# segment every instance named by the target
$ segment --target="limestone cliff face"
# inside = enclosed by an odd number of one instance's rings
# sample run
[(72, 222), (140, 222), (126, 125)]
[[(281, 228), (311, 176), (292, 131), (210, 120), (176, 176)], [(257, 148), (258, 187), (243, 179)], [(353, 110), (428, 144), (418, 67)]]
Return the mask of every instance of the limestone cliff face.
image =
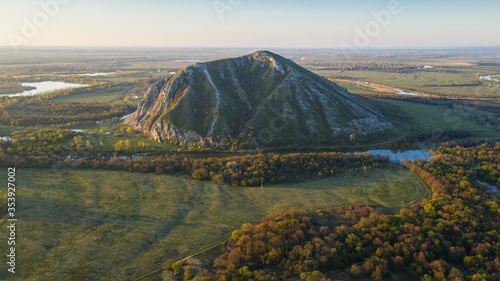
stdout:
[(278, 55), (264, 50), (242, 57), (197, 64), (186, 68), (167, 78), (152, 85), (138, 106), (137, 110), (133, 115), (126, 119), (126, 123), (148, 134), (159, 142), (171, 142), (212, 146), (229, 136), (260, 145), (285, 145), (309, 143), (332, 143), (337, 135), (364, 132), (368, 133), (392, 126), (382, 114), (364, 98), (349, 93), (335, 84), (317, 75)]

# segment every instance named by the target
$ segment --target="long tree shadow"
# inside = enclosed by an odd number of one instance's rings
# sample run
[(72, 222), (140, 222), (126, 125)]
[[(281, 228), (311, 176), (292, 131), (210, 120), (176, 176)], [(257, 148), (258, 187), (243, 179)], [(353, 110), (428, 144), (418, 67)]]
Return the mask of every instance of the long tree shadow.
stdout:
[(149, 216), (145, 216), (137, 214), (121, 214), (110, 212), (97, 211), (91, 210), (86, 206), (74, 201), (48, 198), (44, 198), (29, 196), (19, 196), (18, 215), (21, 221), (32, 221), (56, 224), (60, 224), (77, 225), (89, 227), (94, 227), (108, 222), (119, 225), (126, 225), (135, 222), (153, 223), (159, 221), (158, 217)]

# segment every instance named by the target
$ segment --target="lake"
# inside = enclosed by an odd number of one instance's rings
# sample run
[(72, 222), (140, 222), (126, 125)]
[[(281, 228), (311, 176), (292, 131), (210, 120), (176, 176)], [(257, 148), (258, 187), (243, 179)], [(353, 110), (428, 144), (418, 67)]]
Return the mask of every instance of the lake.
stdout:
[(410, 150), (401, 152), (401, 151), (396, 152), (396, 153), (390, 150), (370, 150), (366, 152), (368, 152), (374, 155), (380, 154), (382, 156), (389, 156), (389, 160), (394, 163), (400, 163), (401, 160), (417, 160), (421, 158), (422, 158), (428, 161), (429, 160), (434, 156), (430, 154), (429, 155), (428, 150)]
[(45, 81), (43, 82), (21, 83), (24, 87), (32, 87), (36, 88), (32, 90), (28, 90), (18, 93), (1, 95), (4, 96), (14, 97), (25, 96), (31, 96), (40, 94), (57, 90), (72, 88), (86, 87), (87, 85), (83, 84), (71, 83), (56, 81)]

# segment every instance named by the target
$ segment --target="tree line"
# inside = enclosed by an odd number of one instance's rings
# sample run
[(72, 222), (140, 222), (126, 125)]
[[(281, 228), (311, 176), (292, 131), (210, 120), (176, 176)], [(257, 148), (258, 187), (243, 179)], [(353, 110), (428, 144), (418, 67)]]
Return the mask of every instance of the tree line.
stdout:
[(12, 133), (13, 142), (0, 142), (0, 165), (21, 167), (25, 166), (34, 167), (45, 167), (53, 165), (59, 165), (74, 168), (86, 168), (120, 170), (135, 172), (173, 175), (180, 174), (195, 180), (211, 181), (217, 184), (230, 184), (234, 186), (259, 186), (263, 184), (273, 184), (333, 176), (342, 169), (353, 168), (364, 170), (374, 167), (382, 167), (388, 164), (388, 158), (372, 155), (368, 153), (349, 153), (333, 152), (311, 153), (262, 153), (239, 156), (212, 157), (202, 156), (196, 157), (180, 154), (142, 155), (135, 157), (105, 153), (88, 142), (84, 144), (82, 138), (78, 133), (67, 130), (49, 128), (35, 131), (24, 130)]
[[(333, 270), (346, 272), (353, 278), (369, 277), (373, 280), (382, 280), (391, 272), (403, 272), (421, 280), (500, 280), (500, 199), (498, 194), (488, 190), (482, 182), (499, 186), (500, 179), (500, 142), (457, 141), (444, 143), (437, 150), (435, 157), (430, 161), (408, 161), (403, 164), (421, 177), (432, 189), (431, 197), (396, 214), (387, 214), (376, 208), (363, 204), (355, 204), (337, 209), (313, 212), (306, 212), (294, 210), (273, 214), (263, 218), (259, 224), (245, 224), (238, 230), (234, 231), (226, 244), (224, 252), (213, 261), (213, 268), (204, 270), (190, 270), (187, 280), (279, 280), (293, 276), (302, 280), (328, 280), (328, 273)], [(172, 272), (174, 277), (180, 279), (186, 267), (167, 262), (164, 269)]]

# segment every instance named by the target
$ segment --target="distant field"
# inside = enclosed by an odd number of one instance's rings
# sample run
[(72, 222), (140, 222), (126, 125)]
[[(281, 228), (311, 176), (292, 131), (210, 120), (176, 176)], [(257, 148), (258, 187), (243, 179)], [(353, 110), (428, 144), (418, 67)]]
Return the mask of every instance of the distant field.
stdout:
[[(215, 242), (226, 239), (232, 231), (247, 222), (257, 222), (262, 216), (280, 209), (298, 208), (308, 210), (313, 210), (344, 205), (354, 200), (371, 203), (388, 208), (396, 209), (421, 200), (429, 194), (426, 187), (417, 176), (407, 170), (383, 170), (371, 171), (367, 178), (352, 175), (348, 172), (331, 178), (310, 182), (254, 188), (238, 188), (188, 180), (176, 177), (129, 173), (125, 172), (19, 169), (17, 175), (18, 222), (17, 227), (18, 280), (126, 280), (157, 268), (169, 258), (177, 259), (185, 257)], [(2, 262), (0, 279), (6, 278), (6, 265)], [(6, 182), (5, 173), (1, 173), (0, 182)], [(6, 251), (4, 242), (2, 252)]]
[[(79, 134), (83, 137), (83, 142), (90, 140), (92, 145), (98, 147), (102, 141), (103, 146), (100, 148), (109, 151), (114, 151), (114, 145), (121, 140), (122, 141), (128, 140), (135, 146), (142, 142), (145, 146), (139, 150), (146, 152), (165, 152), (174, 150), (178, 150), (174, 146), (166, 143), (160, 143), (150, 138), (145, 136), (140, 132), (135, 131), (130, 134), (119, 130), (122, 128), (129, 128), (122, 124), (122, 120), (115, 120), (114, 122), (107, 124), (99, 125), (79, 126), (71, 129), (78, 129), (83, 131)], [(68, 144), (72, 142), (73, 141), (69, 141)]]
[(97, 91), (95, 92), (91, 92), (73, 95), (68, 96), (64, 96), (56, 98), (56, 100), (67, 102), (94, 102), (108, 104), (116, 104), (124, 102), (122, 96), (124, 96), (122, 91), (109, 92), (105, 91)]
[[(417, 90), (440, 95), (478, 97), (491, 97), (500, 96), (500, 83), (481, 80), (481, 86), (449, 86), (453, 84), (466, 84), (478, 80), (477, 75), (493, 74), (500, 73), (498, 56), (493, 53), (486, 59), (481, 51), (444, 51), (434, 50), (430, 51), (402, 50), (368, 51), (346, 58), (342, 52), (331, 50), (273, 50), (277, 53), (290, 59), (322, 76), (347, 76), (364, 81), (368, 81), (395, 87)], [(14, 75), (96, 72), (140, 72), (133, 75), (129, 73), (125, 75), (97, 76), (91, 79), (118, 82), (134, 82), (140, 78), (161, 77), (195, 63), (217, 59), (240, 56), (258, 50), (252, 49), (149, 49), (71, 50), (43, 50), (34, 48), (17, 54), (6, 52), (0, 55), (0, 75)], [(401, 73), (381, 68), (370, 70), (323, 70), (318, 67), (328, 68), (333, 63), (353, 64), (404, 63), (414, 67), (425, 65), (433, 66), (433, 69), (421, 69), (407, 73)], [(372, 93), (365, 89), (347, 87), (355, 93)], [(482, 60), (490, 64), (478, 64)]]
[(379, 94), (381, 93), (373, 90), (375, 89), (370, 88), (360, 85), (352, 83), (343, 82), (339, 81), (333, 81), (333, 82), (342, 87), (346, 89), (351, 93), (356, 94)]
[(479, 125), (473, 119), (474, 111), (467, 111), (459, 112), (451, 110), (443, 106), (428, 105), (409, 102), (386, 99), (377, 99), (374, 100), (395, 105), (400, 107), (410, 115), (420, 126), (422, 132), (429, 132), (435, 130), (463, 130), (471, 132), (471, 137), (500, 137), (500, 132), (493, 128)]
[[(500, 82), (490, 82), (481, 80), (481, 86), (449, 86), (452, 84), (466, 84), (474, 81), (478, 81), (477, 74), (495, 73), (499, 70), (492, 69), (488, 71), (481, 68), (476, 69), (465, 69), (461, 70), (456, 73), (444, 73), (424, 70), (412, 73), (398, 73), (379, 71), (352, 71), (330, 70), (315, 70), (314, 72), (322, 76), (347, 76), (361, 81), (377, 83), (398, 88), (411, 89), (433, 94), (437, 94), (451, 96), (478, 97), (494, 97), (500, 95)], [(350, 84), (347, 88), (355, 93), (371, 93), (365, 89), (354, 87)]]

